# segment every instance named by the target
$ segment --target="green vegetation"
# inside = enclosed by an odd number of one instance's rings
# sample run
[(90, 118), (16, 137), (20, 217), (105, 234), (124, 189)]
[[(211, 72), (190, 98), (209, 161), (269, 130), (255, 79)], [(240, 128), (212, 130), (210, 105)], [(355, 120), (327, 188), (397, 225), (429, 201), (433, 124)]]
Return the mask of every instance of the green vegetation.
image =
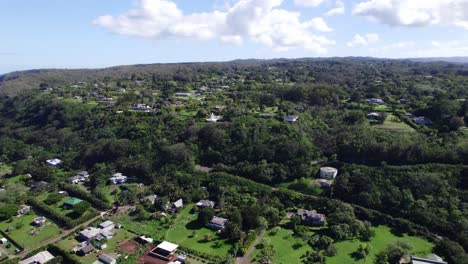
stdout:
[(210, 255), (218, 256), (222, 257), (226, 256), (232, 245), (228, 243), (225, 239), (220, 238), (215, 232), (198, 224), (196, 215), (190, 214), (194, 206), (186, 206), (177, 216), (177, 217), (172, 224), (171, 228), (167, 231), (166, 240), (174, 242), (184, 247)]
[[(19, 217), (13, 217), (10, 221), (6, 221), (0, 222), (0, 229), (13, 239), (17, 243), (23, 247), (26, 248), (38, 247), (44, 245), (46, 241), (47, 241), (55, 236), (61, 232), (58, 226), (48, 219), (47, 220), (45, 225), (41, 227), (36, 227), (32, 226), (33, 220), (39, 216), (31, 212), (27, 214)], [(12, 229), (9, 232), (8, 229)]]
[(383, 124), (381, 125), (376, 126), (377, 128), (386, 130), (398, 133), (408, 133), (416, 131), (411, 127), (402, 121), (397, 117), (393, 115), (389, 115), (388, 114)]
[[(292, 230), (287, 229), (280, 227), (276, 227), (271, 230), (267, 231), (263, 239), (272, 246), (274, 250), (274, 254), (272, 259), (272, 263), (284, 264), (295, 263), (301, 263), (302, 258), (307, 251), (311, 250), (311, 248), (302, 238), (294, 236)], [(262, 247), (258, 245), (253, 254), (253, 258), (254, 263), (259, 263), (255, 260), (257, 259)]]
[[(380, 226), (371, 229), (375, 231), (375, 236), (368, 242), (361, 242), (358, 240), (350, 240), (338, 242), (334, 244), (337, 250), (337, 255), (332, 257), (327, 257), (327, 263), (333, 264), (352, 263), (374, 263), (377, 254), (384, 250), (391, 243), (397, 241), (403, 241), (412, 246), (411, 253), (418, 256), (424, 257), (429, 254), (430, 254), (434, 245), (431, 243), (419, 237), (409, 236), (405, 233), (402, 237), (392, 234), (389, 227), (384, 226)], [(370, 252), (366, 258), (360, 259), (354, 257), (353, 253), (356, 252), (361, 243), (365, 243), (371, 246)]]

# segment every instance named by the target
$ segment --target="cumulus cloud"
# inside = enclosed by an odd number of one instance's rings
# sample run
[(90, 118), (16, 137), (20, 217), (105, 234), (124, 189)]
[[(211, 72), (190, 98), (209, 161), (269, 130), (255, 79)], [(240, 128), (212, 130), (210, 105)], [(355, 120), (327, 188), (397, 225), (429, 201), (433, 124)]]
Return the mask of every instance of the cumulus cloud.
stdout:
[(327, 46), (334, 45), (334, 41), (317, 33), (332, 31), (323, 18), (318, 17), (308, 20), (302, 20), (300, 12), (294, 12), (279, 8), (284, 0), (239, 0), (222, 12), (218, 10), (207, 12), (184, 14), (172, 0), (139, 0), (136, 8), (120, 15), (104, 15), (95, 19), (94, 24), (108, 29), (112, 32), (119, 34), (153, 39), (186, 38), (203, 40), (212, 39), (218, 39), (225, 43), (240, 44), (247, 40), (251, 40), (268, 46), (280, 52), (294, 48), (303, 48), (319, 54), (327, 53)]
[(294, 0), (294, 3), (299, 6), (311, 7), (315, 7), (318, 6), (328, 0)]
[(468, 0), (423, 0), (419, 1), (413, 0), (368, 0), (357, 3), (353, 10), (353, 14), (365, 16), (382, 23), (394, 26), (411, 26), (413, 27), (435, 25), (451, 25), (463, 27), (468, 30)]
[(379, 40), (379, 35), (375, 33), (370, 33), (365, 35), (355, 34), (353, 38), (353, 39), (345, 44), (349, 47), (364, 46), (366, 46)]
[(343, 14), (345, 13), (345, 9), (344, 2), (340, 0), (338, 1), (336, 1), (336, 7), (335, 7), (331, 9), (325, 13), (325, 16), (330, 16)]

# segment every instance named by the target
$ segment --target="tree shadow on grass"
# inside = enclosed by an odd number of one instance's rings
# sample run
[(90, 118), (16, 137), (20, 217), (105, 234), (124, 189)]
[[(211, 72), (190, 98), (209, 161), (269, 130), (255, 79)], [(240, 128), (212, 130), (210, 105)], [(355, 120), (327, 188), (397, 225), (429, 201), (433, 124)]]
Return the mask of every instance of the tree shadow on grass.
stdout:
[(203, 227), (205, 227), (196, 220), (192, 220), (194, 221), (191, 221), (184, 226), (189, 230), (198, 230), (202, 228)]

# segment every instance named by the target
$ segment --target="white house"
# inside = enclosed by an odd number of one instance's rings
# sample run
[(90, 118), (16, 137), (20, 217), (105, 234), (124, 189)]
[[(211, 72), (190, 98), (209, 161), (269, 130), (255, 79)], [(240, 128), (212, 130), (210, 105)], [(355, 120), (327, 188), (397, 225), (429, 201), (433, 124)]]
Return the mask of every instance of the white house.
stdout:
[(18, 262), (18, 264), (43, 264), (53, 259), (54, 259), (54, 257), (50, 252), (46, 251), (42, 251), (33, 256)]
[(212, 113), (211, 113), (210, 117), (206, 119), (206, 122), (211, 123), (217, 122), (218, 121), (222, 119), (224, 117), (215, 115)]
[(112, 221), (111, 221), (108, 220), (98, 225), (99, 228), (105, 230), (109, 230), (109, 231), (113, 229), (114, 229), (115, 225)]
[(292, 115), (284, 117), (284, 120), (282, 120), (286, 123), (293, 123), (297, 121), (299, 117), (300, 116), (295, 115)]
[(320, 168), (320, 178), (325, 179), (333, 179), (337, 176), (338, 172), (339, 171), (335, 168), (331, 167), (324, 167)]
[(123, 175), (122, 173), (115, 173), (110, 179), (109, 177), (109, 182), (112, 184), (119, 184), (126, 183), (128, 179), (128, 177)]
[(86, 178), (78, 175), (75, 176), (71, 177), (70, 177), (66, 180), (69, 182), (74, 184), (78, 184), (86, 181)]
[(62, 162), (62, 160), (55, 158), (54, 159), (50, 159), (46, 160), (47, 165), (52, 166), (50, 167), (58, 168), (59, 166)]

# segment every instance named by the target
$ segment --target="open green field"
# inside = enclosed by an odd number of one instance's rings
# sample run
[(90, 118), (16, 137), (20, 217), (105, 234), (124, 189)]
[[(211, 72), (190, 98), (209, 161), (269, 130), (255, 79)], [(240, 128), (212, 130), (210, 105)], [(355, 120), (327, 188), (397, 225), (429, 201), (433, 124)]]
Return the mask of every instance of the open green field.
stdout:
[[(35, 227), (31, 225), (32, 221), (39, 216), (33, 213), (32, 211), (27, 214), (19, 217), (13, 217), (10, 221), (6, 221), (0, 222), (0, 229), (5, 232), (16, 242), (25, 248), (30, 248), (42, 246), (43, 242), (59, 234), (60, 233), (60, 229), (57, 225), (53, 223), (48, 219), (47, 220), (45, 226), (39, 227)], [(6, 232), (9, 227), (14, 228), (10, 231)]]
[[(145, 220), (147, 221), (136, 220), (132, 217), (127, 215), (117, 214), (113, 216), (112, 215), (111, 220), (117, 223), (119, 223), (127, 229), (137, 234), (142, 235), (156, 239), (157, 237), (161, 237), (165, 235), (166, 230), (161, 224), (159, 220)], [(139, 224), (134, 224), (137, 222)]]
[(309, 178), (300, 178), (302, 179), (297, 179), (291, 182), (289, 182), (281, 183), (278, 187), (296, 191), (300, 192), (304, 194), (313, 195), (318, 195), (323, 192), (323, 190), (320, 186), (320, 185), (315, 182), (315, 179)]
[[(270, 230), (264, 235), (263, 239), (267, 240), (273, 246), (275, 253), (273, 259), (273, 263), (280, 264), (301, 263), (301, 258), (308, 250), (312, 250), (311, 248), (302, 238), (293, 236), (293, 231), (285, 228), (277, 227), (277, 231), (275, 234), (274, 229)], [(253, 263), (257, 263), (256, 258), (260, 252), (260, 250), (256, 248), (252, 254), (252, 259)]]
[[(204, 227), (200, 227), (196, 222), (197, 216), (189, 214), (193, 207), (193, 205), (188, 205), (178, 215), (171, 227), (166, 234), (166, 240), (173, 242), (187, 248), (211, 255), (225, 257), (232, 245), (228, 243), (224, 239), (220, 239), (215, 232)], [(208, 242), (205, 238), (206, 235), (210, 235), (212, 239)]]
[[(75, 259), (81, 263), (85, 264), (92, 263), (97, 260), (98, 255), (102, 252), (109, 254), (110, 253), (120, 253), (118, 246), (123, 242), (127, 240), (131, 239), (136, 236), (123, 228), (120, 229), (114, 229), (110, 232), (116, 233), (114, 237), (104, 243), (107, 244), (107, 248), (103, 249), (98, 252), (94, 252), (82, 257), (76, 255), (72, 255)], [(62, 249), (67, 252), (71, 249), (78, 246), (79, 242), (73, 237), (71, 236), (67, 238), (58, 242), (57, 245)]]
[(381, 129), (388, 130), (393, 132), (402, 133), (410, 133), (415, 131), (414, 129), (405, 123), (401, 121), (398, 117), (390, 114), (386, 118), (383, 124), (381, 125), (376, 126), (376, 128)]
[(374, 111), (384, 112), (392, 110), (390, 109), (391, 108), (385, 105), (378, 105), (373, 107)]
[(336, 256), (332, 257), (327, 257), (326, 262), (331, 264), (354, 263), (373, 263), (377, 254), (385, 249), (388, 244), (398, 240), (407, 242), (413, 246), (413, 249), (411, 253), (420, 256), (425, 256), (430, 253), (433, 247), (433, 244), (421, 238), (412, 236), (405, 235), (401, 237), (398, 237), (390, 232), (390, 228), (386, 226), (380, 226), (372, 229), (375, 230), (375, 235), (369, 243), (372, 248), (369, 255), (366, 259), (357, 260), (352, 257), (352, 253), (356, 251), (361, 242), (358, 240), (351, 240), (339, 242), (334, 244), (338, 252)]

